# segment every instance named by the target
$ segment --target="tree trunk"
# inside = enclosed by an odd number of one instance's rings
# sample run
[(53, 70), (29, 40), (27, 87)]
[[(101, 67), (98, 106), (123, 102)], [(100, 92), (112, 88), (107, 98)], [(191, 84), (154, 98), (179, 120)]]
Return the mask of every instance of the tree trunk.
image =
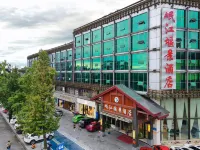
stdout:
[(9, 123), (12, 118), (12, 110), (10, 110), (9, 113)]
[(42, 150), (47, 150), (47, 142), (46, 133), (43, 134), (44, 144), (44, 149)]

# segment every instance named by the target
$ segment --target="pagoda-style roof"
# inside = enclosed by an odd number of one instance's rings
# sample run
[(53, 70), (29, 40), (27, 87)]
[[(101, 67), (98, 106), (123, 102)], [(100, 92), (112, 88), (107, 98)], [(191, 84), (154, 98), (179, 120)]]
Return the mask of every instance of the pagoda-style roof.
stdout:
[(137, 107), (141, 109), (150, 115), (156, 118), (161, 119), (165, 118), (169, 115), (169, 111), (162, 107), (158, 104), (149, 98), (146, 98), (138, 94), (138, 93), (122, 84), (118, 84), (120, 85), (116, 85), (95, 96), (90, 100), (97, 100), (104, 95), (109, 92), (115, 89), (126, 96), (127, 97), (131, 100), (135, 102)]

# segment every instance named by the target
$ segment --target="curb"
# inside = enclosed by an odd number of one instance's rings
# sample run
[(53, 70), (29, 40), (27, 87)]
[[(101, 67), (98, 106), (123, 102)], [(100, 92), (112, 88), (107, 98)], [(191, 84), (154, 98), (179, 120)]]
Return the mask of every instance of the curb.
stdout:
[(2, 112), (0, 112), (6, 122), (12, 130), (12, 131), (20, 142), (24, 149), (27, 150), (28, 150), (25, 144), (22, 140), (18, 135), (11, 125), (5, 117), (3, 113), (2, 115)]

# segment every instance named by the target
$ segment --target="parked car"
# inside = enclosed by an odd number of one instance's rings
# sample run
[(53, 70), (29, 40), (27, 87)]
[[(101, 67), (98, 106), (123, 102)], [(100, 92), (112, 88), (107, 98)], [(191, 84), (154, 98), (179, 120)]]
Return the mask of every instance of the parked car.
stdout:
[(10, 120), (10, 124), (14, 125), (17, 121), (17, 120), (15, 116)]
[(8, 110), (7, 109), (3, 109), (3, 113), (8, 113)]
[(61, 110), (56, 109), (55, 112), (55, 116), (57, 116), (62, 117), (63, 115), (63, 111)]
[(82, 115), (77, 115), (73, 117), (72, 120), (73, 123), (77, 123), (84, 118), (86, 118), (86, 116)]
[[(43, 135), (37, 136), (39, 135), (33, 134), (26, 134), (24, 137), (24, 142), (32, 145), (33, 144), (34, 144), (39, 141), (42, 141), (43, 139)], [(46, 134), (46, 137), (50, 140), (53, 138), (54, 134), (55, 133), (49, 133), (51, 134)]]
[(88, 125), (86, 127), (87, 131), (90, 131), (91, 132), (100, 130), (100, 122), (95, 121), (93, 122), (92, 122)]
[(193, 150), (191, 148), (178, 146), (172, 146), (171, 145), (170, 150)]
[(164, 145), (154, 145), (154, 150), (169, 150), (169, 147), (168, 147)]
[(17, 123), (17, 120), (14, 125), (14, 128), (15, 130), (20, 127), (20, 124)]
[(200, 146), (198, 145), (186, 144), (185, 143), (184, 147), (189, 148), (193, 150), (200, 150)]
[(83, 118), (83, 119), (79, 121), (79, 127), (84, 128), (92, 122), (94, 121), (98, 121), (96, 119), (92, 118)]

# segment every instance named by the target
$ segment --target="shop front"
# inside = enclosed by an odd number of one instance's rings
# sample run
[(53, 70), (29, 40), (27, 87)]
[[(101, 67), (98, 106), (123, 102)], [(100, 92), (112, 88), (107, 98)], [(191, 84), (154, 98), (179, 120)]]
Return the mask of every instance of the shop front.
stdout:
[(84, 114), (89, 117), (94, 118), (96, 118), (96, 103), (93, 101), (83, 99), (77, 98), (78, 110), (78, 111), (80, 114)]
[(169, 112), (159, 105), (152, 100), (141, 96), (134, 91), (130, 89), (124, 85), (120, 84), (121, 85), (116, 85), (101, 93), (90, 100), (95, 100), (98, 104), (100, 99), (102, 109), (100, 113), (102, 121), (102, 128), (103, 132), (105, 131), (107, 124), (110, 124), (111, 128), (124, 134), (132, 138), (132, 143), (134, 147), (138, 147), (138, 141), (139, 139), (145, 142), (150, 145), (157, 144), (161, 141), (154, 141), (157, 137), (154, 138), (153, 129), (156, 128), (160, 128), (157, 125), (160, 119), (166, 118), (169, 114)]
[(76, 100), (75, 98), (70, 96), (65, 93), (60, 92), (56, 92), (55, 91), (54, 96), (57, 100), (57, 106), (61, 108), (63, 108), (70, 111), (74, 112), (75, 110)]

